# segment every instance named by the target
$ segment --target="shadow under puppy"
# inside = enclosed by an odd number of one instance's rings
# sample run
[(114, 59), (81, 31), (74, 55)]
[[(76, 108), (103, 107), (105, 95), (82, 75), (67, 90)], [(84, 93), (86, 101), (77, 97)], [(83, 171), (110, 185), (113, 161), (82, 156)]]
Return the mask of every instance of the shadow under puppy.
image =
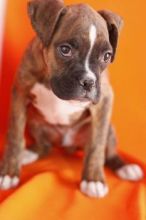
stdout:
[[(33, 27), (37, 35), (32, 41), (26, 50), (19, 68), (13, 85), (9, 124), (6, 147), (0, 170), (0, 189), (8, 189), (15, 186), (19, 183), (19, 176), (22, 165), (33, 161), (45, 155), (53, 144), (57, 142), (67, 147), (83, 146), (85, 150), (85, 155), (80, 190), (85, 194), (92, 197), (102, 197), (106, 195), (108, 191), (108, 187), (105, 180), (104, 167), (105, 162), (120, 178), (135, 181), (141, 179), (143, 175), (141, 168), (135, 164), (128, 164), (123, 161), (118, 154), (116, 148), (116, 139), (114, 131), (110, 121), (111, 117), (113, 102), (113, 92), (108, 78), (107, 67), (114, 60), (119, 33), (122, 23), (121, 17), (114, 13), (106, 10), (96, 11), (86, 4), (81, 4), (65, 6), (62, 0), (35, 0), (28, 3), (28, 13)], [(25, 146), (24, 132), (26, 125), (35, 142), (32, 151), (28, 150), (24, 150)]]

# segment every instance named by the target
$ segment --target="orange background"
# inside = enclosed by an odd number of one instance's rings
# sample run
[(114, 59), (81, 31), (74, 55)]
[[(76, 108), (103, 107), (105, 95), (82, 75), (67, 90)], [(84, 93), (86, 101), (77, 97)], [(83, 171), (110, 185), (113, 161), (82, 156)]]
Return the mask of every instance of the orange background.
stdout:
[[(81, 163), (78, 159), (80, 156), (69, 158), (61, 154), (61, 159), (57, 153), (49, 158), (51, 159), (41, 161), (24, 168), (22, 176), (22, 184), (18, 190), (0, 193), (0, 200), (3, 201), (0, 210), (0, 219), (5, 220), (13, 219), (17, 220), (30, 219), (54, 219), (98, 219), (122, 219), (133, 220), (146, 219), (145, 214), (145, 189), (143, 183), (135, 183), (121, 182), (107, 171), (111, 192), (105, 199), (96, 201), (86, 198), (79, 192), (76, 184), (79, 180), (80, 176)], [(138, 1), (118, 0), (65, 0), (66, 4), (83, 2), (88, 3), (96, 9), (109, 9), (118, 13), (124, 18), (125, 25), (121, 33), (118, 50), (115, 62), (110, 67), (110, 74), (112, 83), (115, 93), (115, 102), (113, 116), (113, 121), (116, 127), (119, 141), (119, 149), (142, 162), (142, 166), (146, 161), (146, 101), (145, 97), (146, 93), (146, 75), (145, 71), (146, 57), (146, 5), (145, 0)], [(0, 128), (1, 134), (5, 133), (8, 119), (7, 120), (11, 82), (25, 48), (34, 34), (31, 28), (26, 11), (26, 0), (9, 0), (7, 8), (4, 43), (2, 77), (0, 89)], [(3, 143), (3, 135), (1, 135), (1, 143)], [(53, 163), (57, 161), (58, 166)]]

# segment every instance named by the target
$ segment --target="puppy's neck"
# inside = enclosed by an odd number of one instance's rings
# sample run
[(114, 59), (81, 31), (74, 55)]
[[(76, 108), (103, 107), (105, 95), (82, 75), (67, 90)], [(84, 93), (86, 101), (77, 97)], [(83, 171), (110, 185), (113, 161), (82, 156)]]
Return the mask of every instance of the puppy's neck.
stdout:
[(79, 118), (87, 107), (90, 105), (90, 102), (83, 102), (72, 100), (67, 101), (59, 98), (51, 91), (53, 90), (49, 90), (43, 85), (38, 83), (37, 82), (33, 88), (32, 87), (31, 93), (36, 97), (33, 104), (42, 115), (47, 122), (53, 124), (66, 125), (70, 125), (75, 121), (73, 120), (78, 120)]

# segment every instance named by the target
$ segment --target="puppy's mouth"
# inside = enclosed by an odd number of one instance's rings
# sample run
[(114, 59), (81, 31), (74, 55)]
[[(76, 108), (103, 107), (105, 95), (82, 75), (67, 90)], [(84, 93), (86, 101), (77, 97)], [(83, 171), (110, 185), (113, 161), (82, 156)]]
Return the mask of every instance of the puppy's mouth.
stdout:
[(99, 100), (100, 96), (100, 90), (99, 86), (95, 86), (89, 91), (84, 89), (80, 86), (74, 81), (68, 80), (67, 82), (63, 80), (59, 80), (55, 78), (52, 78), (50, 82), (51, 82), (51, 86), (52, 90), (57, 97), (64, 100), (73, 100), (83, 102), (90, 102), (94, 104), (97, 104)]
[(93, 104), (97, 104), (99, 102), (100, 94), (98, 93), (99, 94), (94, 94), (94, 95), (89, 92), (85, 91), (85, 95), (78, 97), (75, 98), (75, 100), (77, 100), (81, 102), (88, 102), (89, 101), (93, 103)]

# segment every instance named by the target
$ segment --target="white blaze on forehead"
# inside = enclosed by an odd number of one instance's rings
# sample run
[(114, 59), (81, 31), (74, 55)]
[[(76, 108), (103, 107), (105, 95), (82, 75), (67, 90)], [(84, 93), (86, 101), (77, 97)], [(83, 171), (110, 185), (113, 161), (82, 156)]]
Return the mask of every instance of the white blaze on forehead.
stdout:
[(90, 70), (89, 63), (90, 56), (95, 43), (97, 34), (96, 27), (93, 25), (91, 25), (89, 31), (89, 37), (90, 47), (85, 60), (85, 68), (87, 75), (90, 75), (88, 76), (95, 80), (96, 78), (93, 72)]

